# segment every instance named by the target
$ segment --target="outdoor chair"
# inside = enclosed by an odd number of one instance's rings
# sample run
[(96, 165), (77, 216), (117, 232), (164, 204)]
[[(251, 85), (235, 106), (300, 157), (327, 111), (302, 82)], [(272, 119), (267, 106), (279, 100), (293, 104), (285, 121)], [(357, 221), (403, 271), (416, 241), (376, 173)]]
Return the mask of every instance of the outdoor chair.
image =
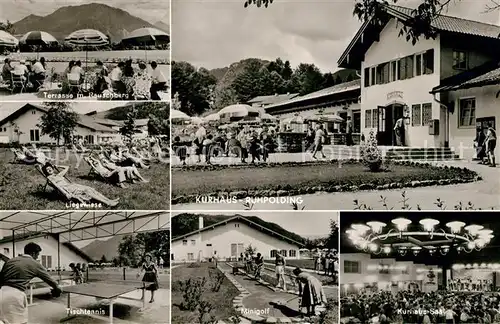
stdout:
[(97, 176), (104, 181), (111, 184), (112, 183), (110, 177), (103, 174), (98, 171), (91, 162), (89, 157), (83, 157), (84, 161), (90, 166), (90, 170), (88, 174), (88, 176), (93, 176), (93, 175)]
[(17, 163), (30, 164), (28, 165), (37, 163), (37, 161), (35, 158), (31, 158), (25, 155), (25, 154), (14, 148), (9, 149), (14, 153), (14, 161), (11, 163)]
[(24, 76), (12, 73), (11, 74), (11, 94), (18, 88), (20, 89), (20, 93), (24, 93), (22, 92), (26, 89), (26, 85), (25, 81)]
[(55, 184), (47, 177), (45, 175), (43, 172), (41, 165), (37, 165), (36, 168), (44, 177), (46, 180), (46, 182), (42, 190), (46, 192), (47, 188), (47, 186), (49, 186), (69, 201), (76, 201), (82, 204), (87, 203), (90, 201), (86, 201), (80, 197), (77, 197), (73, 195), (64, 189), (60, 187)]
[(69, 73), (68, 75), (67, 73), (68, 84), (70, 92), (71, 93), (76, 93), (76, 95), (83, 93), (82, 84), (80, 81), (80, 74), (78, 73)]

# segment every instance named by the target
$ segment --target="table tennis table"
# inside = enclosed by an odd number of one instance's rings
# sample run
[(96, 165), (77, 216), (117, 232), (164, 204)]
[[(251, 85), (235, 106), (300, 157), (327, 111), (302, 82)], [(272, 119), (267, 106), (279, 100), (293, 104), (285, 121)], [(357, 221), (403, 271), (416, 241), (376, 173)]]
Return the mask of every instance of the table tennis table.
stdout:
[[(33, 300), (33, 287), (35, 284), (44, 283), (44, 281), (39, 278), (33, 278), (29, 283), (29, 299), (28, 306), (34, 305)], [(61, 284), (62, 281), (70, 281), (72, 282), (68, 285), (72, 285), (74, 283), (73, 281), (74, 277), (72, 276), (53, 276), (52, 278), (57, 282), (58, 282), (61, 287), (62, 287), (66, 286)]]
[(74, 294), (93, 297), (109, 301), (109, 323), (113, 323), (113, 306), (118, 298), (137, 301), (142, 301), (142, 310), (146, 307), (145, 296), (144, 292), (141, 299), (121, 296), (139, 289), (143, 290), (152, 283), (145, 282), (139, 283), (133, 285), (124, 285), (99, 282), (94, 282), (92, 283), (86, 283), (62, 288), (63, 293), (67, 293), (67, 308), (71, 310), (71, 294)]

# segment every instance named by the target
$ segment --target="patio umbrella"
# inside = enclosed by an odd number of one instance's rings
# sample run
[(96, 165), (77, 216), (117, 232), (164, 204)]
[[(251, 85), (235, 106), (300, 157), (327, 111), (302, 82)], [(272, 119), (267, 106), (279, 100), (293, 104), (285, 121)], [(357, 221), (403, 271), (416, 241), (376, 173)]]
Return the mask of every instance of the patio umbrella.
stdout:
[(191, 120), (191, 117), (184, 113), (179, 110), (172, 109), (170, 112), (171, 120), (174, 121), (187, 121)]
[(204, 121), (205, 120), (199, 117), (191, 117), (191, 123), (196, 124), (202, 124)]
[(218, 113), (214, 113), (204, 117), (204, 120), (207, 121), (218, 121), (220, 119), (220, 115)]
[(46, 45), (50, 44), (59, 43), (58, 42), (55, 37), (48, 33), (43, 31), (31, 31), (23, 35), (19, 41), (21, 44), (32, 45)]
[(341, 117), (337, 115), (333, 114), (323, 114), (325, 115), (321, 115), (309, 116), (305, 118), (306, 121), (325, 122), (329, 122), (340, 123), (344, 121), (345, 120)]
[(105, 46), (109, 44), (109, 39), (106, 35), (101, 32), (97, 30), (91, 29), (84, 29), (78, 30), (73, 32), (65, 38), (65, 42), (71, 45), (76, 46), (93, 46), (97, 47), (101, 46)]
[(14, 47), (18, 46), (19, 42), (15, 37), (7, 32), (0, 30), (0, 46), (13, 47)]
[(166, 33), (158, 29), (154, 28), (140, 28), (133, 31), (127, 36), (122, 39), (122, 42), (130, 44), (136, 44), (155, 43), (158, 41), (167, 43), (170, 42), (170, 36)]
[(225, 107), (218, 112), (219, 116), (224, 117), (224, 115), (229, 115), (229, 117), (245, 117), (249, 115), (250, 113), (254, 113), (259, 114), (259, 110), (256, 108), (243, 104), (236, 104)]

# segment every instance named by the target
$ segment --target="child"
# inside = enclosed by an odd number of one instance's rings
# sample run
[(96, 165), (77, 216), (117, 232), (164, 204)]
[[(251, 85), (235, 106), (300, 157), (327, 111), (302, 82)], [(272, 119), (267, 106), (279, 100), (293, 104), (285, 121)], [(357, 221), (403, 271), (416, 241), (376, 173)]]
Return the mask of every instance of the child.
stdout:
[(82, 279), (83, 275), (82, 276), (81, 270), (77, 269), (76, 265), (74, 263), (70, 263), (69, 266), (73, 273), (71, 274), (76, 285), (77, 284), (82, 283)]
[(181, 144), (179, 135), (174, 138), (174, 144), (173, 142), (172, 148), (174, 152), (179, 158), (182, 164), (182, 165), (186, 165), (187, 149), (187, 147), (186, 146)]
[(213, 137), (210, 133), (204, 141), (203, 139), (203, 149), (205, 156), (205, 161), (207, 164), (211, 164), (210, 159), (211, 155), (211, 151), (213, 143)]

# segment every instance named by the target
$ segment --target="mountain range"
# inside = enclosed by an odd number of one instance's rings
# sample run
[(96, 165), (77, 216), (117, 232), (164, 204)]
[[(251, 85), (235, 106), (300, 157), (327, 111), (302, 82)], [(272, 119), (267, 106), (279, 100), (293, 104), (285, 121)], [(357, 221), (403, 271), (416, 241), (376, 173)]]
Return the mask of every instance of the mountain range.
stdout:
[(82, 29), (96, 29), (109, 36), (112, 42), (118, 42), (135, 29), (146, 27), (155, 27), (168, 33), (170, 29), (166, 23), (162, 22), (151, 23), (132, 15), (126, 11), (104, 4), (94, 3), (74, 6), (68, 6), (62, 7), (45, 16), (40, 16), (32, 14), (14, 23), (12, 33), (17, 35), (23, 34), (29, 31), (38, 30), (44, 31), (49, 33), (59, 40), (63, 40), (67, 36), (74, 31)]
[(102, 258), (103, 254), (107, 260), (111, 261), (115, 257), (119, 257), (118, 248), (120, 243), (122, 239), (125, 235), (118, 235), (112, 237), (108, 240), (95, 240), (90, 243), (82, 248), (80, 249), (90, 257), (95, 260), (99, 260)]

